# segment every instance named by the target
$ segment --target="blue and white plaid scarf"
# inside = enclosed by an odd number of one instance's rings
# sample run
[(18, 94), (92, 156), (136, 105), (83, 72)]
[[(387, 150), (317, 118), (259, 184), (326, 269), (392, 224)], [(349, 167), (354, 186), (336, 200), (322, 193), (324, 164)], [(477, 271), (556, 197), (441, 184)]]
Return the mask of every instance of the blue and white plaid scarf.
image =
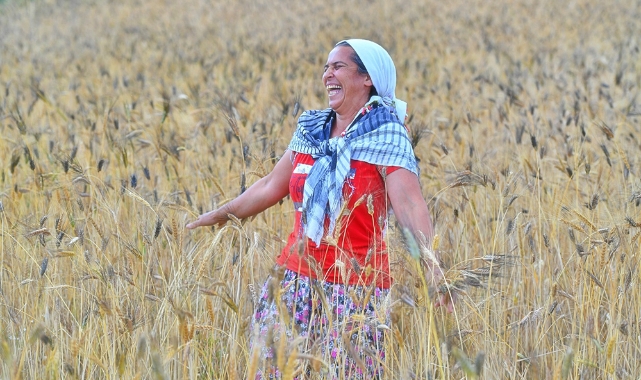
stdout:
[(332, 233), (341, 209), (343, 184), (349, 172), (351, 159), (367, 162), (376, 165), (402, 167), (416, 174), (418, 170), (412, 146), (405, 128), (391, 108), (382, 104), (382, 98), (372, 97), (361, 113), (346, 130), (344, 137), (329, 138), (331, 123), (328, 123), (333, 114), (331, 109), (306, 111), (299, 118), (298, 125), (288, 149), (297, 152), (311, 155), (316, 160), (307, 177), (304, 188), (302, 219), (305, 233), (318, 246), (324, 234), (324, 221), (327, 216), (330, 221), (328, 234)]

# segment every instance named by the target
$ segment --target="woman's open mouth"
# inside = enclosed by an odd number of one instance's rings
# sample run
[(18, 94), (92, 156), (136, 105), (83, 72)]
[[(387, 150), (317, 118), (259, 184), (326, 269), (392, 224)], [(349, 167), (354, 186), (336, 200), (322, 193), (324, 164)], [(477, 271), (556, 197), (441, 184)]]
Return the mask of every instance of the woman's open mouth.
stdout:
[(326, 88), (329, 96), (331, 97), (337, 94), (342, 88), (342, 87), (335, 85), (327, 85)]

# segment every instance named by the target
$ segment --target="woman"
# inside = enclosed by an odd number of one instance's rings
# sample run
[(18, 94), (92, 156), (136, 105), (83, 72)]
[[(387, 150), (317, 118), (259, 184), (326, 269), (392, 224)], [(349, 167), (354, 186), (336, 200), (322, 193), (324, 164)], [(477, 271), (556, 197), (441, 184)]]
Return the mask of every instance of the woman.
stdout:
[[(425, 247), (430, 247), (433, 230), (427, 206), (420, 189), (415, 158), (404, 124), (406, 104), (395, 98), (396, 74), (392, 59), (382, 47), (372, 41), (353, 39), (339, 42), (329, 54), (322, 78), (329, 100), (329, 109), (303, 112), (290, 145), (271, 173), (259, 180), (240, 196), (218, 209), (202, 215), (186, 228), (224, 224), (230, 214), (240, 219), (256, 215), (290, 194), (296, 210), (294, 228), (277, 262), (279, 269), (264, 284), (253, 321), (263, 338), (270, 334), (277, 339), (284, 334), (291, 340), (297, 335), (305, 338), (301, 349), (322, 357), (329, 366), (329, 377), (372, 378), (381, 374), (385, 356), (382, 339), (386, 320), (385, 303), (391, 283), (384, 239), (389, 204), (401, 226), (409, 231)], [(269, 361), (270, 376), (280, 377), (271, 345), (262, 346), (263, 357)], [(443, 294), (436, 303), (452, 311), (452, 301)], [(431, 281), (438, 281), (443, 275), (435, 262)]]

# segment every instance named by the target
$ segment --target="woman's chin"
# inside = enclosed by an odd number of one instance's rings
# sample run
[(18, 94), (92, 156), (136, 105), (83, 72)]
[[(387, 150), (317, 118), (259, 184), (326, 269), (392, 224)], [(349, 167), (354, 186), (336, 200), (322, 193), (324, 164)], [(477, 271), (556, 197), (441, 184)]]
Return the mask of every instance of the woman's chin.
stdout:
[(328, 100), (328, 106), (333, 109), (331, 110), (337, 111), (337, 109), (341, 106), (342, 102), (343, 104), (342, 99), (338, 99), (331, 97)]

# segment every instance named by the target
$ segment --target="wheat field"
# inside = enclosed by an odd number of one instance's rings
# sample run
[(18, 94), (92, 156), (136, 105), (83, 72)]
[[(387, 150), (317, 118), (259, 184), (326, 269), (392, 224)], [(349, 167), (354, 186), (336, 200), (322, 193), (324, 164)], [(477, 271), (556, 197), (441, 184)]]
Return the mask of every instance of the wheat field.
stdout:
[[(397, 97), (409, 102), (409, 123), (421, 169), (421, 185), (435, 222), (440, 253), (464, 292), (452, 315), (431, 306), (431, 295), (393, 222), (388, 235), (394, 286), (387, 343), (386, 379), (637, 379), (641, 377), (641, 294), (639, 287), (641, 208), (641, 1), (477, 1), (394, 0), (302, 2), (251, 0), (121, 1), (3, 0), (0, 9), (0, 379), (111, 379), (246, 378), (255, 366), (248, 342), (253, 302), (293, 224), (293, 206), (287, 200), (250, 220), (229, 222), (225, 227), (187, 231), (183, 226), (201, 213), (223, 204), (270, 171), (287, 146), (301, 110), (327, 107), (320, 77), (328, 53), (336, 42), (348, 37), (373, 39), (389, 50), (398, 70)], [(282, 346), (277, 354), (296, 371), (304, 370), (293, 348)]]

